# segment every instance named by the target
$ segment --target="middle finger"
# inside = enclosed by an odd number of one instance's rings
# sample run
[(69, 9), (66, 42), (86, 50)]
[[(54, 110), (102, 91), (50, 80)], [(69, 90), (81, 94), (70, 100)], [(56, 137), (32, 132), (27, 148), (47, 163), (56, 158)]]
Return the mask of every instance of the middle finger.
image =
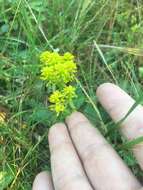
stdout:
[(91, 182), (95, 189), (100, 190), (130, 190), (134, 189), (133, 190), (141, 188), (140, 184), (118, 155), (114, 150), (106, 141), (96, 128), (94, 128), (83, 114), (76, 112), (75, 112), (66, 120), (71, 136), (79, 154), (82, 160), (84, 167), (89, 178)]

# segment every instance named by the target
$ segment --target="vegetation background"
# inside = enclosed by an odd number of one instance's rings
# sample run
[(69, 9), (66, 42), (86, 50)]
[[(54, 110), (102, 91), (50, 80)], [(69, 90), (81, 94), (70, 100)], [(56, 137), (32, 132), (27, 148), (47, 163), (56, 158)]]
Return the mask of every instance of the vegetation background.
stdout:
[(6, 111), (7, 116), (7, 120), (0, 124), (0, 190), (6, 189), (15, 190), (30, 190), (34, 177), (40, 170), (50, 170), (47, 135), (49, 127), (55, 122), (55, 116), (47, 109), (47, 96), (44, 84), (39, 78), (39, 53), (45, 50), (56, 50), (62, 53), (69, 51), (75, 55), (78, 66), (78, 77), (79, 81), (77, 85), (79, 90), (80, 97), (77, 103), (79, 110), (83, 112), (113, 145), (118, 152), (139, 179), (143, 176), (130, 150), (132, 144), (127, 142), (118, 132), (108, 115), (98, 103), (95, 94), (97, 86), (104, 82), (114, 82), (127, 91), (137, 100), (142, 97), (143, 73), (142, 61), (143, 51), (143, 5), (141, 0), (40, 0), (0, 0), (0, 112)]

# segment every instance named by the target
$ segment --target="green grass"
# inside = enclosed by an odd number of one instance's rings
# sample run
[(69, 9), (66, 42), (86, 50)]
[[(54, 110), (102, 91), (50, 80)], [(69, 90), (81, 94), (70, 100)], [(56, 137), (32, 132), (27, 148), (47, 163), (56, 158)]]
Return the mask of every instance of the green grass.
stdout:
[[(79, 93), (81, 93), (81, 98), (79, 101), (79, 110), (83, 112), (104, 135), (109, 131), (110, 127), (114, 125), (109, 117), (97, 101), (95, 94), (97, 86), (104, 82), (114, 82), (127, 91), (137, 100), (142, 94), (142, 73), (140, 68), (142, 67), (143, 45), (143, 25), (142, 21), (143, 15), (143, 6), (141, 1), (117, 0), (102, 0), (98, 1), (88, 0), (52, 0), (54, 1), (46, 0), (0, 0), (0, 100), (0, 111), (4, 106), (8, 111), (8, 119), (6, 123), (0, 126), (0, 176), (5, 175), (3, 185), (6, 189), (17, 190), (30, 190), (35, 175), (41, 170), (50, 169), (48, 145), (47, 138), (48, 130), (56, 118), (48, 111), (46, 101), (47, 96), (43, 82), (39, 80), (39, 55), (42, 50), (59, 50), (60, 54), (68, 51), (74, 54), (78, 63), (78, 79)], [(132, 170), (139, 179), (142, 174), (126, 143), (126, 140), (121, 137), (116, 129), (107, 134), (108, 139), (118, 151), (121, 156)], [(0, 190), (3, 189), (1, 184)], [(125, 146), (121, 145), (125, 142)]]

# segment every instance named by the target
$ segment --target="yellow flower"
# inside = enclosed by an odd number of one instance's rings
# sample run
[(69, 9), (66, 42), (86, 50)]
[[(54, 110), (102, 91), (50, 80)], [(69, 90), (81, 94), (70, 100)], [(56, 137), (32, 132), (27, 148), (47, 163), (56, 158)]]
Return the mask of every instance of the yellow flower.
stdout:
[(50, 61), (51, 53), (48, 51), (44, 51), (46, 52), (41, 53), (40, 58), (41, 63), (45, 63), (49, 61)]
[(64, 54), (64, 59), (69, 61), (73, 61), (74, 59), (74, 57), (71, 53), (67, 52)]
[(69, 85), (69, 83), (75, 80), (75, 75), (77, 71), (77, 67), (75, 62), (74, 61), (74, 57), (71, 53), (67, 52), (65, 54), (61, 55), (57, 52), (53, 52), (45, 51), (40, 55), (41, 69), (41, 79), (43, 80), (49, 85), (55, 89), (57, 89), (49, 96), (49, 102), (53, 105), (50, 105), (50, 110), (55, 111), (58, 115), (63, 112), (67, 109), (69, 105), (73, 108), (72, 101), (73, 98), (76, 97), (75, 89), (73, 86)]
[(70, 85), (71, 86), (66, 86), (63, 90), (59, 91), (59, 90), (54, 91), (49, 98), (49, 102), (53, 104), (53, 105), (50, 106), (50, 108), (51, 110), (56, 112), (58, 116), (60, 112), (64, 112), (67, 107), (71, 102), (74, 97), (76, 97), (75, 88), (76, 87), (74, 87)]
[(49, 101), (52, 103), (59, 103), (61, 100), (63, 96), (63, 95), (59, 90), (55, 90), (57, 91), (53, 91), (55, 92), (50, 96)]
[(54, 111), (58, 114), (56, 115), (59, 115), (59, 113), (64, 111), (65, 109), (65, 100), (63, 95), (62, 92), (61, 92), (58, 90), (57, 90), (53, 92), (49, 98), (49, 102), (53, 104), (50, 106), (50, 110)]
[(76, 88), (70, 85), (68, 86), (66, 86), (63, 90), (64, 97), (70, 101), (75, 97), (76, 97), (75, 89)]
[(55, 111), (57, 114), (58, 115), (62, 112), (66, 111), (65, 110), (65, 108), (64, 104), (58, 103), (55, 104), (50, 106), (51, 111)]
[(47, 52), (43, 52), (40, 57), (41, 62), (45, 64), (43, 66), (42, 64), (41, 73), (41, 79), (47, 82), (47, 84), (54, 85), (59, 86), (57, 87), (64, 86), (68, 83), (74, 80), (75, 79), (75, 75), (77, 71), (77, 67), (75, 62), (73, 61), (74, 57), (72, 54), (68, 53), (66, 53), (62, 56), (57, 53), (52, 53), (45, 51)]
[(41, 63), (43, 63), (45, 65), (49, 66), (54, 65), (58, 62), (61, 62), (62, 61), (61, 56), (56, 52), (52, 52), (46, 51), (42, 53), (41, 52), (40, 59)]

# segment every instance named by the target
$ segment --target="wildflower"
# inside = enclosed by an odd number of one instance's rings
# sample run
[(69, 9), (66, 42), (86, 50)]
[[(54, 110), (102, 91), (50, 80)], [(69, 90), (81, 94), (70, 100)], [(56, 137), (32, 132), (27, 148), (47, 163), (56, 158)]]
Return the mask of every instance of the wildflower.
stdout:
[(62, 85), (63, 86), (70, 82), (74, 80), (76, 72), (77, 72), (77, 67), (75, 62), (73, 61), (74, 57), (72, 54), (68, 53), (66, 53), (62, 56), (57, 53), (51, 53), (47, 51), (45, 52), (43, 52), (40, 57), (41, 62), (45, 64), (46, 65), (42, 66), (41, 73), (41, 79), (47, 82), (48, 85), (54, 85), (58, 86), (58, 87)]
[(75, 97), (76, 97), (75, 89), (76, 88), (70, 85), (68, 86), (66, 86), (63, 90), (64, 97), (69, 101), (70, 101)]
[(50, 67), (43, 67), (41, 71), (41, 79), (48, 82), (46, 83), (48, 84), (55, 84), (56, 86), (60, 86), (61, 84), (65, 84), (64, 85), (74, 80), (74, 78), (76, 71), (76, 67), (74, 63), (70, 62), (69, 62), (65, 64), (60, 64), (60, 63), (54, 66)]
[(75, 87), (69, 85), (69, 83), (75, 80), (75, 75), (77, 71), (77, 67), (75, 62), (74, 61), (74, 57), (71, 53), (67, 52), (65, 54), (61, 55), (57, 52), (53, 52), (45, 51), (40, 55), (41, 69), (41, 79), (47, 83), (52, 90), (55, 89), (49, 98), (49, 102), (51, 103), (50, 108), (50, 110), (55, 111), (58, 115), (63, 112), (65, 112), (68, 108), (68, 106), (73, 107), (72, 101), (75, 96), (76, 98)]
[(76, 87), (74, 87), (70, 85), (71, 86), (66, 86), (63, 90), (59, 91), (59, 90), (54, 91), (52, 95), (49, 98), (49, 102), (53, 104), (50, 107), (51, 110), (56, 112), (57, 114), (57, 116), (60, 112), (64, 112), (69, 104), (70, 104), (74, 97), (76, 97), (75, 88)]
[(65, 105), (60, 103), (56, 103), (56, 104), (50, 106), (51, 111), (55, 111), (57, 114), (58, 116), (59, 114), (60, 113), (65, 111)]
[(64, 55), (64, 59), (67, 60), (73, 61), (74, 60), (74, 56), (72, 54), (68, 52), (67, 51)]
[(57, 63), (62, 61), (62, 56), (61, 56), (56, 52), (52, 52), (47, 51), (43, 52), (40, 56), (40, 60), (42, 64), (43, 63), (45, 65), (49, 66), (57, 64)]
[(59, 90), (55, 90), (57, 91), (53, 91), (55, 92), (50, 96), (49, 101), (52, 103), (57, 103), (61, 102), (61, 100), (63, 96), (63, 95)]

